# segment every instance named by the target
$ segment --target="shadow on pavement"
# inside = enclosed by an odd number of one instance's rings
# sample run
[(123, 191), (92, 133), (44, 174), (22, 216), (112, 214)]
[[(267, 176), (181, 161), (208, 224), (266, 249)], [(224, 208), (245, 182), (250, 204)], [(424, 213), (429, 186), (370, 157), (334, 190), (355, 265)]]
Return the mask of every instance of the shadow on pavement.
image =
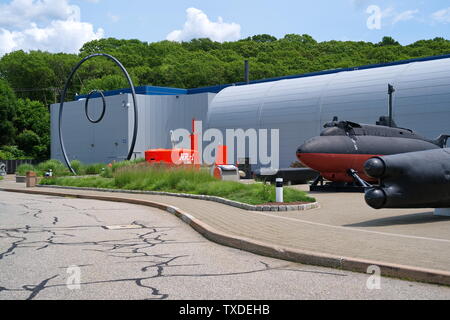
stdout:
[(450, 221), (450, 217), (435, 216), (433, 212), (422, 212), (424, 213), (419, 213), (397, 216), (383, 218), (365, 221), (353, 224), (343, 225), (346, 227), (378, 227), (400, 225), (411, 225), (418, 224), (433, 223), (445, 221)]

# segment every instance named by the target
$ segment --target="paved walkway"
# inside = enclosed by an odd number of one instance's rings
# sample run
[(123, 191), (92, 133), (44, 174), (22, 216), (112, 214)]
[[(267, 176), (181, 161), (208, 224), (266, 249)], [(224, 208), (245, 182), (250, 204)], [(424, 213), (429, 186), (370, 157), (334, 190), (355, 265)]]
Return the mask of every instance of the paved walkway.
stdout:
[[(220, 231), (228, 234), (252, 239), (277, 246), (355, 258), (436, 270), (450, 272), (450, 218), (433, 216), (433, 210), (385, 210), (377, 211), (370, 208), (365, 204), (362, 194), (314, 194), (322, 208), (307, 211), (268, 213), (246, 211), (214, 202), (165, 196), (96, 192), (98, 191), (61, 190), (46, 188), (36, 188), (36, 190), (52, 192), (64, 192), (68, 194), (116, 196), (153, 201), (177, 207), (204, 223)], [(0, 182), (0, 188), (26, 189), (24, 184), (18, 184), (8, 179)]]

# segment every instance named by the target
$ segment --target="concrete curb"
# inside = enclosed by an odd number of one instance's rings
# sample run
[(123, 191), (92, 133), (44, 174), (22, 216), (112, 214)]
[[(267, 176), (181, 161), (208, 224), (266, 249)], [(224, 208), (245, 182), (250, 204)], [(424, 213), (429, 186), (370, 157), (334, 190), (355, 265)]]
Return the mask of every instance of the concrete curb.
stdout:
[(367, 273), (369, 266), (376, 266), (380, 268), (382, 276), (385, 276), (415, 281), (450, 286), (450, 272), (381, 262), (315, 252), (292, 248), (281, 247), (251, 239), (222, 232), (204, 223), (191, 215), (178, 208), (161, 203), (146, 200), (106, 196), (71, 194), (60, 192), (56, 192), (33, 190), (25, 190), (4, 188), (0, 188), (2, 191), (19, 193), (69, 197), (117, 202), (121, 202), (151, 207), (163, 210), (176, 216), (189, 225), (206, 238), (214, 242), (227, 246), (265, 256), (309, 265), (313, 265), (333, 268), (356, 272)]
[(87, 191), (110, 192), (118, 193), (141, 194), (157, 195), (178, 197), (203, 200), (216, 202), (249, 211), (260, 211), (271, 212), (302, 211), (319, 208), (320, 206), (318, 202), (298, 205), (260, 206), (251, 205), (215, 196), (200, 195), (176, 193), (165, 192), (147, 191), (134, 190), (112, 189), (100, 188), (78, 187), (46, 185), (37, 185), (37, 187), (41, 187), (57, 189), (82, 190)]

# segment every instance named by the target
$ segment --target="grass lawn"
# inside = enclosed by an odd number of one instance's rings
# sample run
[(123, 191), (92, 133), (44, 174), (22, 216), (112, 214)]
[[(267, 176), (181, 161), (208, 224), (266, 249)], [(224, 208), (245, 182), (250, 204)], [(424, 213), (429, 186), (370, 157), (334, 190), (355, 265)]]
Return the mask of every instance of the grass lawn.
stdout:
[[(32, 171), (36, 172), (38, 176), (42, 177), (46, 175), (44, 174), (50, 170), (51, 170), (55, 176), (61, 177), (62, 176), (71, 176), (73, 175), (65, 164), (57, 160), (47, 160), (36, 165), (26, 164), (19, 165), (17, 168), (16, 173), (21, 176), (25, 176), (27, 171)], [(137, 159), (129, 161), (116, 162), (112, 164), (112, 168), (109, 168), (106, 164), (100, 163), (86, 165), (77, 160), (71, 161), (71, 165), (74, 170), (78, 176), (89, 175), (95, 175), (100, 174), (104, 172), (104, 170), (115, 170), (122, 167), (134, 165), (146, 161), (142, 158)]]
[[(155, 191), (216, 196), (253, 205), (258, 205), (273, 202), (275, 202), (275, 187), (270, 185), (265, 185), (261, 183), (249, 184), (243, 184), (238, 182), (222, 181), (217, 180), (206, 171), (202, 170), (195, 170), (183, 168), (170, 168), (146, 165), (147, 164), (120, 166), (113, 168), (108, 168), (101, 176), (83, 177), (61, 177), (45, 178), (41, 180), (41, 184), (46, 185), (104, 188), (131, 190)], [(284, 188), (284, 199), (286, 203), (293, 202), (315, 202), (315, 199), (308, 196), (305, 192), (289, 188)]]

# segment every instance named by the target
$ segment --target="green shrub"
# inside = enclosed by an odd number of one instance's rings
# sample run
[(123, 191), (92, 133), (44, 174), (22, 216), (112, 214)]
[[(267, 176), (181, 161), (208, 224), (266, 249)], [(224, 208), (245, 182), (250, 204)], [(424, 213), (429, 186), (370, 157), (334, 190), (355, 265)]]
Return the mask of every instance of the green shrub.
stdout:
[[(276, 201), (276, 191), (274, 186), (259, 183), (247, 185), (238, 182), (224, 181), (217, 180), (206, 171), (200, 171), (181, 168), (169, 168), (154, 166), (134, 166), (132, 167), (122, 167), (113, 173), (114, 187), (122, 189), (160, 191), (199, 194), (223, 197), (228, 199), (256, 205)], [(285, 188), (284, 198), (286, 202), (314, 202), (315, 199), (307, 196), (305, 192), (289, 188)]]
[(85, 166), (81, 163), (82, 162), (78, 160), (74, 160), (70, 162), (71, 167), (73, 168), (77, 175), (84, 175), (85, 173)]
[(0, 181), (1, 181), (5, 178), (3, 176), (0, 176)]
[(85, 174), (88, 175), (94, 175), (99, 174), (103, 171), (101, 170), (107, 166), (104, 164), (89, 164), (91, 165), (86, 165), (85, 170)]
[(29, 164), (22, 164), (17, 167), (16, 172), (19, 176), (25, 176), (28, 171), (36, 171), (35, 167), (33, 165)]
[[(161, 165), (144, 165), (127, 161), (125, 166), (123, 163), (115, 163), (112, 168), (106, 167), (100, 176), (93, 177), (73, 178), (51, 178), (43, 180), (42, 184), (51, 184), (81, 187), (114, 188), (118, 189), (158, 191), (208, 195), (221, 197), (236, 201), (257, 205), (276, 201), (275, 197), (276, 191), (274, 186), (261, 183), (249, 184), (243, 184), (239, 182), (225, 181), (220, 181), (211, 176), (208, 171), (190, 169), (179, 167), (168, 167)], [(307, 196), (305, 192), (290, 188), (285, 188), (284, 196), (285, 202), (314, 202), (315, 199)]]
[(272, 186), (265, 183), (263, 183), (261, 189), (260, 194), (260, 198), (268, 202), (273, 201), (274, 198), (275, 200), (275, 190)]
[(106, 188), (113, 188), (112, 179), (107, 179), (96, 176), (91, 177), (82, 177), (78, 178), (68, 177), (57, 177), (45, 178), (40, 181), (40, 184), (45, 185), (58, 185), (78, 187)]
[(14, 158), (12, 154), (3, 150), (0, 150), (0, 159), (3, 160), (13, 160), (13, 158)]
[(44, 176), (47, 171), (52, 170), (54, 176), (67, 176), (72, 174), (65, 164), (64, 164), (57, 160), (52, 159), (41, 163), (36, 166), (36, 171), (37, 169), (39, 176)]
[(113, 172), (114, 172), (121, 168), (126, 167), (128, 167), (146, 162), (144, 158), (137, 158), (139, 159), (130, 160), (126, 160), (118, 162), (113, 162), (111, 167)]
[(104, 177), (111, 178), (112, 176), (112, 170), (106, 165), (102, 163), (91, 164), (87, 165), (83, 164), (81, 161), (77, 160), (72, 160), (71, 165), (74, 170), (78, 176), (87, 175), (101, 175)]
[(2, 148), (0, 151), (0, 159), (4, 160), (8, 160), (25, 159), (25, 153), (16, 146), (2, 146)]
[(131, 160), (129, 161), (133, 164), (137, 164), (146, 162), (145, 158), (136, 158), (138, 159)]
[(112, 168), (108, 166), (105, 166), (101, 171), (100, 175), (105, 178), (111, 178), (113, 177), (112, 173)]
[(34, 132), (30, 130), (25, 130), (17, 136), (16, 141), (18, 145), (19, 148), (25, 152), (25, 154), (29, 155), (30, 156), (35, 157), (36, 151), (36, 146), (38, 146), (42, 143), (38, 135)]

